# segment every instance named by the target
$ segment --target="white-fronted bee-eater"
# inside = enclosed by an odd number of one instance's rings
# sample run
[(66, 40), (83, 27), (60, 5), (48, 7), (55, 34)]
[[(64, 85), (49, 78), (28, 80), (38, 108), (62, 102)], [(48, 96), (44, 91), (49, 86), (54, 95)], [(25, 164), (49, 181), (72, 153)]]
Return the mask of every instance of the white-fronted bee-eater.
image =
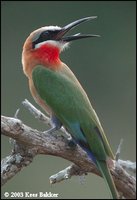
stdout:
[[(118, 194), (112, 177), (108, 165), (108, 160), (115, 159), (103, 129), (95, 111), (92, 106), (88, 97), (86, 93), (79, 82), (76, 77), (71, 70), (65, 63), (61, 61), (60, 54), (68, 45), (72, 41), (85, 38), (92, 38), (97, 37), (100, 35), (86, 34), (80, 34), (80, 33), (69, 36), (67, 35), (68, 31), (75, 27), (83, 22), (91, 20), (96, 18), (95, 16), (91, 16), (77, 20), (63, 27), (55, 26), (46, 26), (38, 29), (32, 32), (26, 40), (23, 47), (22, 60), (23, 66), (23, 70), (29, 81), (29, 87), (32, 95), (36, 102), (50, 115), (53, 126), (50, 130), (47, 130), (47, 133), (49, 133), (59, 129), (63, 126), (71, 135), (74, 142), (82, 147), (84, 151), (86, 151), (88, 155), (92, 160), (104, 178), (107, 184), (111, 194), (111, 198), (118, 199)], [(81, 59), (79, 56), (79, 62)], [(86, 68), (86, 62), (84, 67)], [(77, 57), (80, 55), (76, 55)]]

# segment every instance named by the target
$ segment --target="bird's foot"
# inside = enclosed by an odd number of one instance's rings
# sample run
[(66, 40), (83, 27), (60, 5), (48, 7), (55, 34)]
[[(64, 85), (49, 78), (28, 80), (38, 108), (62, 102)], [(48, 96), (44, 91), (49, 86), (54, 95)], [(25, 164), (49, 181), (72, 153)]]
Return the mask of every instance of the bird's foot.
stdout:
[(48, 130), (43, 132), (45, 134), (51, 134), (56, 131), (60, 129), (62, 125), (62, 124), (56, 116), (52, 115), (51, 118), (51, 122), (50, 123), (52, 127)]
[(45, 134), (51, 134), (57, 130), (59, 130), (59, 128), (57, 127), (53, 127), (48, 130), (43, 132)]
[(67, 142), (66, 142), (69, 149), (72, 148), (70, 149), (75, 149), (77, 145), (75, 141), (71, 138), (67, 138)]

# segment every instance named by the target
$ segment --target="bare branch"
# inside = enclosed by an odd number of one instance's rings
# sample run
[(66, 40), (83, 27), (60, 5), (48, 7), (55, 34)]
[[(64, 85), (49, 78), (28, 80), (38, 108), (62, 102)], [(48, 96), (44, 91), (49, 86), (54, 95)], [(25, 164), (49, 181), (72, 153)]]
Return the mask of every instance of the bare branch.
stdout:
[(121, 147), (123, 143), (123, 139), (121, 139), (119, 144), (117, 150), (115, 157), (115, 159), (117, 162), (120, 156), (121, 148)]
[(19, 171), (23, 169), (23, 167), (25, 167), (29, 165), (32, 161), (35, 154), (33, 153), (36, 151), (30, 150), (27, 152), (25, 149), (24, 154), (24, 155), (21, 153), (20, 152), (23, 152), (23, 148), (17, 148), (21, 150), (21, 151), (17, 153), (18, 152), (14, 153), (13, 153), (9, 156), (8, 156), (2, 160), (1, 165), (1, 185), (3, 185), (10, 179), (16, 175)]
[(81, 168), (74, 164), (71, 165), (63, 170), (59, 172), (58, 173), (53, 175), (49, 177), (50, 183), (53, 184), (57, 183), (61, 181), (69, 179), (73, 176), (80, 176), (84, 174), (85, 175), (87, 175), (87, 173), (83, 171), (81, 171)]
[[(78, 146), (74, 149), (73, 150), (66, 145), (67, 139), (62, 136), (54, 137), (56, 136), (50, 135), (45, 135), (40, 132), (29, 127), (22, 123), (20, 120), (13, 118), (6, 117), (2, 116), (2, 134), (3, 134), (14, 139), (19, 143), (25, 145), (25, 148), (31, 149), (35, 149), (35, 154), (45, 154), (58, 156), (66, 159), (74, 163), (81, 169), (79, 170), (87, 173), (90, 172), (100, 175), (95, 166), (89, 159), (85, 152)], [(135, 179), (130, 175), (119, 165), (114, 169), (113, 167), (111, 170), (117, 189), (127, 198), (131, 198), (134, 199), (136, 195), (135, 190)], [(25, 166), (21, 165), (20, 169)], [(73, 174), (76, 175), (76, 173)], [(16, 161), (15, 157), (14, 158)]]
[(18, 118), (18, 114), (20, 110), (21, 109), (17, 109), (14, 115), (14, 118)]
[(118, 162), (125, 170), (129, 172), (135, 176), (136, 176), (136, 162), (132, 162), (128, 160), (126, 161), (120, 160), (119, 158)]
[(35, 118), (43, 122), (44, 123), (51, 125), (50, 124), (50, 119), (39, 110), (32, 105), (26, 98), (22, 103), (24, 106), (25, 107), (26, 107)]
[[(61, 157), (66, 159), (72, 162), (73, 164), (65, 169), (50, 177), (50, 183), (56, 183), (63, 180), (70, 178), (75, 175), (80, 175), (90, 173), (96, 174), (100, 176), (100, 174), (85, 152), (78, 145), (73, 149), (68, 146), (68, 140), (63, 136), (45, 134), (35, 129), (33, 129), (22, 123), (21, 120), (13, 118), (2, 116), (1, 121), (2, 134), (16, 140), (16, 143), (14, 147), (14, 150), (11, 155), (7, 157), (2, 160), (2, 183), (4, 184), (25, 166), (28, 166), (32, 161), (34, 156), (38, 154), (52, 155)], [(124, 197), (128, 199), (136, 199), (136, 185), (135, 178), (133, 177), (122, 168), (121, 160), (118, 160), (114, 166), (110, 169), (118, 191), (123, 194)], [(45, 123), (49, 123), (49, 118), (47, 118)], [(62, 130), (66, 133), (65, 129)], [(39, 115), (41, 117), (41, 111)], [(37, 113), (37, 108), (36, 111)]]

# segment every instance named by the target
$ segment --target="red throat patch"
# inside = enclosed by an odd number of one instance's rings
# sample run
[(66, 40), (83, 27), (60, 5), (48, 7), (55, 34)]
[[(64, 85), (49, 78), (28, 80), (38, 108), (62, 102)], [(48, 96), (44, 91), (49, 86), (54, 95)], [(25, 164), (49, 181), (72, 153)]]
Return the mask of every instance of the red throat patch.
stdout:
[(53, 46), (49, 44), (46, 44), (42, 45), (42, 46), (38, 48), (33, 51), (33, 54), (36, 59), (40, 61), (41, 64), (49, 65), (53, 66), (51, 65), (56, 65), (60, 63), (61, 62), (59, 56), (59, 48), (55, 46)]

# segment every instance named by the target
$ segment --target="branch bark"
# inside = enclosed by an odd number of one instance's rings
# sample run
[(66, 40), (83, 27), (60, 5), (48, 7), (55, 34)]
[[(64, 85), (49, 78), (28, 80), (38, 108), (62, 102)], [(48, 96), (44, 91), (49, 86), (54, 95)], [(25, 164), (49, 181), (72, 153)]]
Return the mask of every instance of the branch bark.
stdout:
[[(77, 145), (74, 149), (68, 146), (68, 140), (63, 136), (45, 134), (22, 123), (22, 121), (18, 119), (4, 116), (1, 116), (1, 122), (2, 134), (9, 137), (14, 139), (15, 141), (14, 149), (11, 154), (2, 160), (2, 168), (1, 173), (2, 185), (6, 183), (9, 179), (16, 175), (19, 171), (30, 164), (35, 156), (39, 154), (52, 155), (61, 157), (66, 159), (72, 162), (73, 164), (65, 169), (50, 177), (50, 183), (56, 183), (63, 180), (70, 178), (75, 175), (80, 175), (89, 173), (93, 173), (100, 176), (100, 174), (85, 152)], [(136, 183), (135, 178), (128, 173), (121, 165), (122, 161), (121, 160), (121, 164), (118, 160), (115, 164), (115, 166), (110, 169), (116, 185), (117, 189), (121, 195), (128, 199), (136, 199)], [(47, 116), (46, 118), (47, 122), (49, 123)], [(64, 133), (65, 131), (63, 128), (62, 130)], [(132, 170), (135, 171), (135, 169)], [(37, 113), (37, 108), (36, 111)]]

